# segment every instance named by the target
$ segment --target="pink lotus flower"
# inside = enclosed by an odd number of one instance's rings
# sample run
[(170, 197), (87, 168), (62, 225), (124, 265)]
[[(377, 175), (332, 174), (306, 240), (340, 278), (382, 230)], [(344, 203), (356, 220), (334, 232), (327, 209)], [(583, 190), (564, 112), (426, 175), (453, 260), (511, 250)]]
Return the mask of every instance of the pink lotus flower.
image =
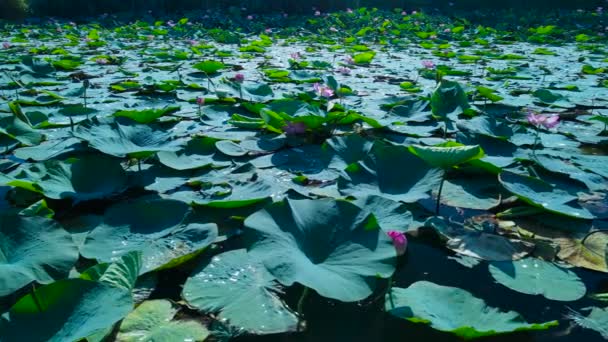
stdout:
[(353, 57), (349, 55), (347, 55), (344, 59), (344, 61), (348, 64), (355, 64), (355, 61)]
[(198, 45), (198, 41), (193, 39), (192, 39), (188, 41), (189, 44), (194, 46)]
[(407, 14), (407, 12), (406, 11), (402, 11), (401, 14), (401, 15), (406, 16)]
[(392, 240), (398, 256), (400, 256), (404, 255), (407, 249), (407, 246), (408, 242), (405, 234), (401, 232), (395, 231), (389, 231), (387, 234)]
[(342, 67), (337, 69), (337, 72), (344, 75), (350, 75), (351, 73), (351, 69), (346, 67)]
[(424, 60), (421, 62), (423, 67), (427, 69), (431, 69), (435, 68), (435, 65), (433, 61), (429, 60)]
[(291, 53), (290, 56), (293, 60), (299, 60), (303, 57), (302, 56), (300, 52), (293, 52), (295, 53)]
[(338, 28), (337, 30), (336, 28), (332, 26), (332, 27), (329, 28), (330, 31), (334, 32), (338, 32)]
[(302, 122), (287, 122), (287, 125), (282, 128), (286, 135), (294, 135), (303, 134), (306, 132), (306, 128), (307, 128), (306, 124)]
[(105, 65), (109, 64), (109, 60), (105, 58), (98, 58), (95, 60), (97, 64), (101, 65)]
[(167, 23), (167, 25), (171, 27), (175, 27), (176, 25), (176, 24), (173, 20), (169, 20)]
[(327, 98), (332, 98), (330, 97), (334, 96), (334, 90), (329, 87), (318, 84), (320, 83), (315, 83), (314, 85), (313, 83), (313, 88), (318, 95), (319, 96)]
[(348, 14), (352, 14), (353, 12), (354, 11), (350, 8), (347, 8), (346, 11)]
[(199, 107), (205, 104), (205, 98), (201, 97), (197, 97), (196, 100), (196, 102)]
[(555, 127), (559, 124), (559, 115), (555, 114), (549, 115), (536, 114), (530, 111), (527, 117), (527, 121), (531, 124), (537, 127), (543, 126), (547, 129), (551, 129)]
[(451, 29), (450, 28), (446, 28), (445, 30), (444, 28), (444, 33), (450, 33), (451, 31)]
[(243, 74), (239, 73), (237, 73), (234, 77), (234, 81), (238, 83), (243, 83), (245, 79), (245, 76)]
[(271, 28), (267, 28), (266, 30), (265, 28), (265, 33), (270, 34), (268, 33), (272, 33), (272, 29)]
[(317, 10), (318, 11), (315, 11), (314, 15), (317, 16), (321, 16), (321, 12)]
[(417, 11), (412, 11), (412, 15), (416, 15), (417, 13)]
[(288, 17), (288, 13), (283, 13), (283, 17), (286, 18)]
[(252, 20), (255, 18), (251, 15), (249, 15), (245, 18), (248, 20)]
[(12, 47), (12, 45), (8, 42), (3, 42), (2, 45), (4, 49), (8, 49)]

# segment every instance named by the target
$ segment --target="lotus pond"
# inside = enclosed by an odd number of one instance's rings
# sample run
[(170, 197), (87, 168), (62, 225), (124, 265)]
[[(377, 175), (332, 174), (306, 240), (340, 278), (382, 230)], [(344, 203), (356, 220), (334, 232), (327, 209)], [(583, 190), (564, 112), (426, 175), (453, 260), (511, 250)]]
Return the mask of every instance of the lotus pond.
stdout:
[(479, 338), (490, 341), (594, 341), (608, 338), (608, 235), (608, 52), (605, 34), (608, 16), (602, 11), (474, 14), (462, 18), (399, 10), (390, 12), (362, 9), (298, 16), (208, 12), (168, 18), (103, 16), (76, 23), (58, 20), (3, 25), (0, 31), (0, 171), (0, 341), (390, 341), (454, 341)]

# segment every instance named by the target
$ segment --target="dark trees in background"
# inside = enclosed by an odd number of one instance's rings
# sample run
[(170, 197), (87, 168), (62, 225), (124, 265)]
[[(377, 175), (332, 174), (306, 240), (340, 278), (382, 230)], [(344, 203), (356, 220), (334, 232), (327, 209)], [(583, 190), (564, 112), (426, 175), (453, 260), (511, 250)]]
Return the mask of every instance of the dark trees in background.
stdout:
[(407, 9), (426, 7), (445, 9), (452, 7), (463, 9), (492, 8), (520, 8), (539, 7), (551, 9), (556, 8), (594, 8), (603, 4), (605, 0), (506, 0), (500, 1), (478, 0), (0, 0), (0, 17), (15, 17), (24, 11), (26, 2), (32, 15), (37, 16), (51, 15), (56, 16), (80, 16), (129, 11), (134, 12), (153, 10), (158, 13), (162, 13), (183, 10), (215, 8), (245, 7), (249, 13), (258, 13), (284, 11), (288, 13), (311, 13), (314, 6), (322, 11), (341, 10), (348, 8), (367, 7), (374, 7), (386, 9), (400, 8)]

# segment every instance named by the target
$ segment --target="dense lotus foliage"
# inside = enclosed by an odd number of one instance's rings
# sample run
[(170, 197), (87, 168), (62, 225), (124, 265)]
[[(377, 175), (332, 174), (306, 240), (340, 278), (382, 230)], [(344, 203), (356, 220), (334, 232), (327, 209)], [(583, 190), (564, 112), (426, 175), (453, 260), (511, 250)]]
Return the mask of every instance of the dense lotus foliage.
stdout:
[(0, 32), (0, 341), (223, 341), (247, 337), (256, 340), (435, 340), (446, 341), (505, 335), (539, 341), (607, 338), (608, 206), (608, 18), (601, 9), (555, 14), (474, 11), (469, 16), (452, 18), (409, 9), (390, 11), (361, 8), (326, 14), (316, 9), (309, 16), (259, 15), (245, 11), (191, 13), (183, 17), (152, 18), (149, 14), (136, 20), (108, 15), (78, 23), (52, 19), (24, 24), (4, 23)]

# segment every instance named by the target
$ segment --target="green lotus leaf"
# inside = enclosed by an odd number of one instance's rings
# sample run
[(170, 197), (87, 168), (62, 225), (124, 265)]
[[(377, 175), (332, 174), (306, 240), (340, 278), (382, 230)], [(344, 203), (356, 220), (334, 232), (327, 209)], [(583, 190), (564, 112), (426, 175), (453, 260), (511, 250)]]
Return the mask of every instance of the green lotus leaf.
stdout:
[(452, 81), (443, 80), (432, 94), (431, 99), (431, 107), (434, 115), (444, 118), (449, 114), (459, 109), (463, 111), (470, 108), (466, 94), (459, 83)]
[(198, 321), (194, 320), (175, 319), (176, 314), (179, 312), (179, 307), (168, 300), (150, 300), (142, 303), (122, 321), (116, 339), (117, 342), (163, 341), (170, 342), (187, 341), (198, 342), (203, 341), (209, 336), (209, 332), (205, 326)]
[(438, 188), (442, 178), (443, 170), (433, 168), (410, 152), (407, 147), (399, 146), (391, 146), (379, 143), (375, 143), (369, 154), (363, 161), (351, 164), (345, 170), (347, 176), (341, 176), (338, 180), (338, 187), (341, 192), (347, 195), (362, 198), (371, 195), (382, 196), (397, 201), (412, 203), (422, 199), (428, 198), (431, 191)]
[(234, 327), (259, 335), (295, 331), (298, 323), (298, 318), (282, 301), (276, 294), (280, 292), (273, 276), (269, 273), (261, 262), (255, 259), (243, 249), (238, 249), (219, 254), (198, 266), (191, 276), (185, 283), (182, 296), (188, 304), (203, 312), (210, 313), (218, 313), (218, 318)]
[(176, 152), (170, 151), (163, 151), (156, 153), (161, 164), (176, 170), (189, 170), (201, 168), (209, 166), (226, 166), (230, 164), (230, 161), (216, 154), (217, 150), (215, 145), (218, 140), (216, 139), (204, 137), (197, 137), (190, 140), (182, 150)]
[(217, 234), (217, 226), (213, 224), (205, 224), (186, 221), (189, 210), (189, 206), (183, 202), (156, 198), (143, 198), (133, 201), (118, 203), (107, 210), (101, 223), (90, 231), (81, 249), (81, 253), (84, 257), (94, 259), (103, 262), (110, 262), (130, 251), (142, 251), (142, 259), (141, 274), (154, 270), (173, 267), (184, 262), (197, 255), (205, 248), (215, 241)]
[(245, 82), (243, 83), (234, 82), (229, 80), (223, 80), (223, 84), (227, 87), (230, 92), (230, 97), (238, 98), (242, 98), (254, 102), (262, 102), (270, 100), (274, 98), (274, 92), (268, 84), (264, 83)]
[(539, 179), (517, 174), (512, 172), (502, 172), (499, 176), (499, 180), (505, 189), (530, 204), (552, 212), (572, 217), (583, 219), (593, 219), (595, 216), (586, 209), (581, 207), (576, 203), (577, 197), (571, 194), (567, 191), (556, 187)]
[(244, 172), (233, 172), (221, 170), (211, 172), (198, 178), (190, 179), (187, 187), (183, 187), (170, 194), (164, 195), (165, 197), (182, 201), (187, 203), (210, 206), (221, 208), (235, 208), (248, 206), (265, 201), (274, 196), (278, 196), (283, 190), (276, 184), (276, 180), (259, 177), (258, 173)]
[(224, 64), (220, 62), (211, 60), (206, 60), (208, 61), (204, 61), (194, 64), (192, 67), (209, 75), (217, 73), (220, 70), (225, 68)]
[(44, 139), (44, 135), (40, 133), (25, 122), (16, 117), (2, 117), (0, 120), (0, 135), (3, 135), (7, 137), (18, 141), (24, 145), (28, 146), (32, 146), (40, 144)]
[(373, 195), (368, 197), (358, 199), (352, 203), (373, 214), (381, 228), (385, 231), (397, 231), (406, 232), (413, 221), (413, 216), (412, 214), (403, 203), (398, 202), (382, 197)]
[(38, 188), (47, 197), (53, 199), (72, 199), (77, 202), (105, 198), (121, 193), (127, 188), (127, 176), (119, 161), (104, 156), (91, 155), (78, 159), (69, 159), (65, 161), (50, 160), (43, 163), (34, 165), (15, 177), (22, 181), (28, 181)]
[(425, 161), (432, 166), (444, 169), (448, 169), (483, 157), (484, 153), (479, 145), (467, 146), (452, 142), (433, 146), (410, 145), (409, 149), (411, 152)]
[(126, 117), (136, 122), (144, 124), (150, 123), (163, 116), (169, 114), (176, 112), (180, 110), (180, 106), (171, 106), (166, 108), (158, 109), (134, 110), (124, 110), (118, 111), (113, 115), (116, 117)]
[(133, 309), (133, 302), (130, 291), (99, 282), (90, 281), (82, 279), (66, 279), (39, 288), (19, 300), (10, 310), (7, 314), (8, 319), (0, 327), (0, 337), (5, 342), (37, 341), (77, 341), (97, 332), (106, 329), (126, 316)]
[(74, 136), (87, 142), (92, 147), (106, 154), (118, 157), (130, 156), (134, 158), (148, 156), (161, 151), (170, 151), (174, 152), (180, 149), (182, 142), (178, 140), (173, 140), (173, 135), (165, 130), (158, 129), (151, 126), (134, 124), (124, 124), (110, 120), (93, 118), (78, 127), (73, 133)]
[(78, 258), (78, 250), (70, 234), (54, 221), (46, 218), (35, 216), (31, 217), (9, 214), (5, 214), (0, 217), (0, 297), (6, 296), (23, 287), (33, 282), (44, 284), (50, 283), (57, 279), (65, 278)]
[(135, 286), (142, 264), (142, 253), (139, 251), (132, 251), (121, 256), (117, 261), (110, 263), (101, 263), (93, 266), (81, 273), (80, 278), (86, 280), (97, 281), (130, 291)]
[(386, 296), (385, 307), (390, 314), (417, 323), (429, 324), (433, 328), (440, 331), (449, 332), (465, 339), (470, 339), (527, 330), (544, 330), (557, 325), (557, 321), (541, 323), (527, 323), (519, 313), (511, 311), (503, 312), (497, 308), (490, 307), (481, 299), (475, 297), (470, 293), (459, 288), (443, 286), (425, 281), (419, 281), (406, 288), (393, 287)]
[(378, 277), (389, 277), (395, 270), (396, 252), (391, 241), (378, 225), (374, 216), (347, 201), (325, 200), (286, 200), (275, 203), (249, 216), (245, 221), (245, 226), (252, 241), (249, 251), (253, 257), (258, 258), (278, 281), (288, 286), (296, 282), (313, 289), (322, 296), (348, 302), (361, 300), (369, 296), (375, 289)]
[(499, 283), (515, 291), (531, 295), (541, 295), (550, 300), (563, 301), (574, 301), (583, 297), (586, 292), (586, 288), (583, 282), (574, 272), (558, 267), (552, 263), (538, 259), (530, 258), (514, 261), (494, 262), (489, 265), (489, 270), (493, 278)]

